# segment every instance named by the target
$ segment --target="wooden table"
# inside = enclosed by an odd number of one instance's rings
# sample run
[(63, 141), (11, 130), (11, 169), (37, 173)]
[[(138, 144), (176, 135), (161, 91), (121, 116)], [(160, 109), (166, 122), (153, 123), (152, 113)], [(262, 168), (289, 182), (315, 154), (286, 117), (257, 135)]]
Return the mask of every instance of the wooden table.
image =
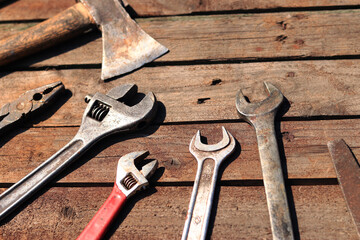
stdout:
[[(221, 139), (221, 126), (225, 126), (236, 138), (240, 146), (220, 171), (221, 181), (217, 189), (210, 229), (211, 239), (271, 239), (271, 232), (254, 129), (238, 118), (235, 106), (235, 94), (240, 87), (253, 102), (265, 98), (262, 82), (267, 80), (280, 88), (287, 99), (288, 108), (282, 118), (279, 132), (282, 136), (280, 151), (287, 168), (286, 173), (296, 233), (303, 239), (357, 239), (357, 233), (339, 186), (326, 145), (329, 140), (344, 138), (356, 155), (360, 156), (360, 23), (360, 1), (352, 0), (266, 1), (209, 0), (205, 1), (151, 0), (128, 0), (133, 15), (144, 30), (171, 50), (168, 54), (132, 73), (105, 83), (100, 80), (101, 58), (101, 33), (96, 30), (36, 55), (9, 65), (0, 72), (1, 106), (15, 99), (24, 91), (56, 81), (63, 81), (67, 91), (49, 112), (0, 138), (0, 189), (4, 191), (61, 148), (75, 135), (85, 108), (84, 96), (90, 93), (106, 92), (113, 87), (125, 83), (137, 83), (141, 92), (153, 91), (161, 103), (156, 121), (144, 132), (109, 137), (95, 146), (46, 188), (29, 200), (0, 226), (0, 239), (73, 239), (77, 237), (111, 192), (115, 177), (117, 160), (124, 154), (138, 150), (149, 149), (152, 157), (159, 160), (160, 168), (152, 180), (151, 187), (133, 197), (120, 214), (107, 236), (113, 239), (180, 239), (188, 207), (197, 164), (187, 149), (191, 138), (199, 128), (212, 144)], [(0, 3), (0, 39), (28, 28), (74, 4), (74, 0), (17, 0)]]

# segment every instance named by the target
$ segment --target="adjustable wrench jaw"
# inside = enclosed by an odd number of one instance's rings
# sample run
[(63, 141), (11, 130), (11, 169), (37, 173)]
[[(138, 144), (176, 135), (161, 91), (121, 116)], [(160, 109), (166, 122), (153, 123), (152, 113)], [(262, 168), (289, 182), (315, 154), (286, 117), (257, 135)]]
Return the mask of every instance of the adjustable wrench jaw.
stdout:
[(132, 97), (137, 93), (137, 87), (133, 84), (125, 84), (110, 90), (107, 95), (101, 93), (97, 93), (92, 97), (87, 96), (85, 100), (89, 103), (85, 111), (82, 119), (82, 123), (76, 137), (84, 141), (90, 139), (94, 140), (101, 136), (101, 138), (116, 132), (129, 131), (134, 131), (142, 128), (149, 124), (150, 121), (154, 118), (156, 111), (156, 98), (152, 92), (148, 93), (139, 103), (133, 106), (128, 106), (122, 102)]
[(127, 198), (131, 196), (140, 190), (144, 188), (149, 184), (147, 179), (151, 177), (156, 170), (158, 165), (158, 161), (154, 160), (150, 162), (143, 166), (141, 171), (135, 166), (135, 162), (138, 162), (143, 160), (149, 155), (149, 151), (142, 151), (138, 152), (133, 152), (125, 155), (119, 159), (118, 163), (116, 179), (116, 185), (122, 192)]

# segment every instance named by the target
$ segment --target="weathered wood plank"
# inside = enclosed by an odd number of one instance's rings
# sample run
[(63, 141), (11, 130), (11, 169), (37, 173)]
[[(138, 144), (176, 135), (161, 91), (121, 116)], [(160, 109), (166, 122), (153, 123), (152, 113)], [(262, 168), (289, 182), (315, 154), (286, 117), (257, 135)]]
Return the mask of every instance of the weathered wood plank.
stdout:
[[(41, 196), (36, 198), (33, 202), (11, 220), (0, 227), (0, 234), (5, 239), (73, 239), (77, 237), (105, 200), (111, 191), (110, 187), (97, 187), (68, 188), (56, 187), (49, 190)], [(192, 187), (161, 187), (157, 186), (137, 195), (129, 201), (118, 217), (118, 221), (112, 227), (112, 239), (180, 239), (182, 232)], [(300, 235), (302, 239), (357, 239), (356, 231), (345, 203), (340, 189), (336, 184), (327, 186), (292, 186)], [(263, 187), (229, 187), (221, 186), (215, 220), (213, 220), (212, 239), (271, 239), (271, 233), (264, 191)]]
[[(162, 62), (173, 61), (207, 61), (244, 60), (270, 58), (283, 58), (324, 57), (350, 55), (357, 56), (360, 51), (359, 31), (360, 10), (339, 10), (337, 11), (303, 12), (291, 12), (260, 14), (237, 14), (201, 16), (166, 17), (142, 19), (138, 19), (139, 23), (143, 29), (160, 42), (169, 48), (170, 52), (158, 60)], [(74, 65), (85, 64), (100, 64), (102, 55), (101, 38), (99, 33), (93, 33), (78, 38), (67, 43), (31, 57), (12, 66), (22, 67), (30, 65), (39, 67), (44, 66)], [(23, 23), (21, 24), (1, 24), (0, 36), (4, 37), (19, 29), (23, 29), (35, 23)]]
[(351, 1), (347, 0), (326, 1), (322, 0), (300, 1), (282, 0), (263, 1), (243, 0), (242, 1), (236, 0), (227, 0), (223, 1), (209, 0), (202, 1), (196, 0), (188, 0), (184, 1), (170, 0), (166, 1), (162, 0), (127, 0), (127, 1), (137, 14), (141, 16), (164, 15), (169, 15), (188, 14), (200, 12), (228, 11), (241, 10), (265, 9), (284, 8), (293, 8), (316, 7), (342, 6), (345, 5), (359, 5), (359, 2), (355, 0)]
[[(241, 87), (251, 100), (259, 100), (265, 97), (262, 81), (270, 81), (278, 87), (289, 101), (290, 107), (285, 116), (290, 117), (299, 117), (349, 115), (358, 115), (360, 111), (359, 97), (360, 87), (360, 60), (338, 60), (336, 61), (304, 61), (234, 64), (175, 66), (144, 68), (117, 80), (104, 83), (100, 80), (100, 69), (90, 69), (51, 71), (39, 71), (4, 73), (0, 83), (0, 89), (6, 89), (6, 93), (0, 100), (0, 106), (15, 99), (25, 91), (52, 82), (62, 80), (69, 91), (60, 101), (63, 106), (50, 118), (39, 124), (39, 126), (72, 126), (80, 124), (82, 115), (86, 105), (83, 99), (87, 94), (98, 92), (105, 93), (114, 86), (130, 82), (138, 84), (140, 92), (153, 91), (165, 107), (160, 107), (158, 121), (171, 122), (223, 120), (239, 119), (235, 106), (236, 91)], [(58, 108), (53, 108), (53, 113)]]
[[(175, 0), (127, 0), (133, 10), (140, 16), (155, 16), (168, 15), (189, 14), (199, 12), (230, 11), (239, 10), (269, 9), (280, 8), (293, 8), (316, 7), (329, 7), (346, 6), (359, 5), (358, 0), (337, 0), (333, 1), (325, 0), (296, 1), (286, 0), (258, 1), (246, 0), (248, 1), (228, 0), (219, 1), (213, 0), (208, 0), (204, 1), (194, 0), (179, 1)], [(0, 21), (28, 20), (49, 18), (71, 6), (75, 3), (75, 0), (23, 0), (19, 1), (3, 0), (0, 3), (4, 2), (8, 5), (1, 6), (0, 11)]]
[[(121, 137), (120, 135), (105, 139), (82, 157), (59, 178), (60, 182), (113, 182), (115, 178), (117, 162), (120, 157), (127, 153), (146, 149), (150, 151), (152, 158), (159, 159), (161, 170), (158, 174), (161, 182), (193, 182), (196, 174), (197, 162), (189, 152), (188, 147), (191, 139), (199, 128), (208, 139), (210, 144), (221, 140), (221, 126), (225, 126), (239, 142), (240, 146), (232, 157), (228, 160), (221, 180), (258, 180), (262, 177), (255, 133), (252, 127), (246, 123), (225, 123), (223, 124), (197, 124), (154, 126), (141, 133)], [(289, 179), (307, 179), (336, 178), (330, 156), (327, 147), (327, 141), (342, 138), (350, 145), (356, 156), (360, 157), (360, 120), (300, 121), (289, 121), (281, 123), (281, 127), (283, 147), (279, 151), (285, 155), (288, 175)], [(0, 158), (0, 172), (7, 173), (0, 176), (0, 183), (15, 183), (62, 147), (75, 135), (77, 128), (71, 128), (32, 128), (15, 136), (11, 135), (1, 141)]]

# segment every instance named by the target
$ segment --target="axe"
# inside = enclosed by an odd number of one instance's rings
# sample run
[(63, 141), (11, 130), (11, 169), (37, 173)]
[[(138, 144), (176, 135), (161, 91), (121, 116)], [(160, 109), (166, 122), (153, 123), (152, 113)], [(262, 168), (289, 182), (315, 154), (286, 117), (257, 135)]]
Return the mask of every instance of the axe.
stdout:
[(128, 15), (122, 4), (121, 0), (82, 0), (73, 6), (67, 9), (55, 16), (35, 26), (0, 41), (0, 65), (4, 65), (23, 57), (52, 46), (62, 41), (69, 39), (82, 33), (94, 25), (98, 26), (102, 32), (103, 42), (103, 53), (101, 79), (103, 80), (130, 72), (159, 57), (168, 51), (168, 49), (155, 40), (141, 29), (137, 23)]

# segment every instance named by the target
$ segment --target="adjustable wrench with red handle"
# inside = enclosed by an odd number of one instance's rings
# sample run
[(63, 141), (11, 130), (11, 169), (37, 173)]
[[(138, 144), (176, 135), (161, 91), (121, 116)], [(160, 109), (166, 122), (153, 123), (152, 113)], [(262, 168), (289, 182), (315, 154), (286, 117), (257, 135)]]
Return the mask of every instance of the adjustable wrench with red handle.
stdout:
[(100, 239), (105, 234), (106, 230), (119, 211), (123, 206), (127, 198), (148, 185), (148, 178), (154, 173), (157, 168), (158, 163), (156, 159), (143, 166), (140, 172), (135, 166), (134, 161), (142, 160), (150, 153), (147, 151), (142, 151), (140, 152), (134, 152), (121, 157), (118, 163), (116, 181), (113, 190), (108, 198), (77, 239), (80, 240)]

